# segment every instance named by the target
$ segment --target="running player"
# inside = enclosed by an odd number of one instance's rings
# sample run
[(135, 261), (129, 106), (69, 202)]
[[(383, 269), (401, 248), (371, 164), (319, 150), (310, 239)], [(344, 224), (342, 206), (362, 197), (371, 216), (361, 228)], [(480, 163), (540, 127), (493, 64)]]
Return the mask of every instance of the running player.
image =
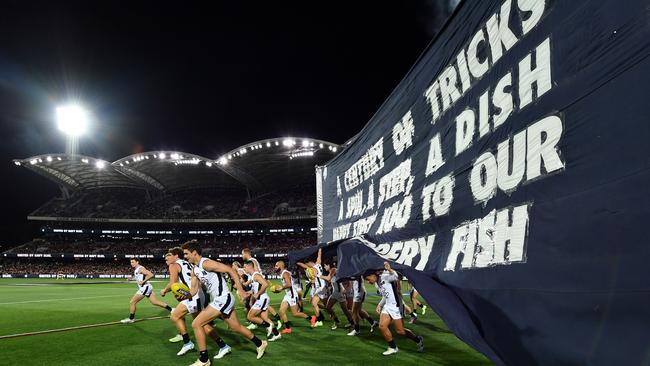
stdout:
[(409, 279), (408, 284), (409, 293), (410, 297), (413, 311), (417, 311), (419, 306), (420, 309), (421, 307), (421, 314), (424, 315), (426, 311), (427, 307), (426, 305), (422, 304), (422, 303), (418, 298), (419, 293), (412, 283)]
[(267, 337), (271, 342), (281, 338), (281, 336), (274, 324), (268, 317), (268, 310), (270, 299), (266, 291), (268, 287), (268, 282), (259, 272), (255, 271), (254, 264), (251, 260), (244, 263), (244, 268), (250, 276), (252, 281), (251, 285), (252, 289), (251, 301), (255, 301), (247, 315), (247, 319), (253, 323), (267, 327)]
[(306, 270), (312, 267), (315, 271), (314, 278), (312, 284), (312, 296), (310, 301), (315, 313), (315, 317), (312, 317), (311, 324), (312, 328), (322, 326), (324, 318), (320, 310), (319, 303), (321, 299), (325, 300), (328, 296), (328, 290), (325, 281), (321, 278), (323, 271), (321, 264), (322, 256), (322, 249), (319, 248), (316, 262), (311, 260), (306, 263), (297, 262), (298, 266)]
[(365, 301), (366, 293), (362, 277), (357, 278), (353, 278), (349, 281), (353, 291), (352, 313), (354, 322), (353, 329), (346, 335), (353, 336), (360, 335), (360, 323), (361, 317), (370, 323), (370, 332), (373, 332), (375, 327), (380, 324), (372, 318), (363, 307), (363, 302)]
[[(176, 342), (183, 341), (183, 345), (177, 355), (180, 356), (195, 348), (194, 343), (190, 341), (185, 320), (185, 315), (189, 313), (194, 319), (207, 304), (209, 299), (203, 288), (201, 288), (196, 295), (191, 298), (183, 300), (174, 308), (171, 314), (171, 319), (179, 331), (179, 335), (171, 339), (170, 342)], [(165, 256), (165, 260), (168, 266), (169, 276), (169, 281), (166, 287), (159, 293), (164, 297), (166, 293), (171, 291), (171, 286), (175, 283), (182, 283), (190, 288), (191, 284), (191, 274), (193, 270), (193, 266), (188, 262), (182, 259), (183, 255), (183, 250), (179, 247), (173, 247)], [(220, 349), (214, 359), (219, 359), (231, 352), (231, 347), (226, 344), (218, 335), (212, 323), (204, 326), (206, 333), (219, 345)]]
[[(230, 266), (201, 256), (201, 249), (197, 242), (189, 242), (182, 245), (185, 259), (194, 265), (192, 275), (190, 293), (192, 297), (198, 293), (202, 283), (206, 288), (208, 292), (213, 298), (209, 306), (205, 307), (193, 321), (192, 326), (199, 348), (199, 359), (190, 366), (210, 366), (210, 361), (207, 348), (205, 331), (203, 327), (217, 318), (222, 318), (231, 330), (240, 334), (254, 343), (257, 350), (257, 360), (263, 356), (268, 343), (259, 339), (249, 330), (240, 324), (234, 307), (235, 299), (228, 289), (225, 277), (226, 273), (231, 278), (237, 278), (237, 272)], [(235, 281), (236, 290), (240, 300), (245, 295), (241, 283)]]
[(399, 281), (397, 273), (392, 270), (388, 262), (384, 262), (385, 271), (367, 275), (366, 278), (370, 284), (374, 284), (382, 295), (382, 299), (375, 310), (380, 314), (380, 321), (379, 328), (381, 332), (388, 344), (388, 348), (382, 355), (389, 355), (397, 353), (398, 349), (392, 336), (389, 326), (392, 323), (396, 331), (399, 335), (404, 336), (416, 342), (418, 351), (423, 352), (423, 338), (417, 335), (410, 330), (404, 327), (402, 316), (403, 308), (403, 304), (402, 299), (398, 290), (397, 281)]
[(302, 299), (303, 292), (302, 287), (300, 276), (300, 271), (296, 269), (292, 276), (293, 289), (296, 291), (297, 297), (297, 301), (298, 307), (301, 312), (304, 312), (303, 304)]
[[(256, 258), (253, 257), (249, 248), (244, 248), (241, 253), (243, 261), (252, 261), (254, 265), (255, 271), (258, 272), (263, 276), (264, 274), (259, 263)], [(277, 328), (281, 328), (281, 321), (280, 317), (277, 312), (272, 305), (269, 304), (268, 309), (270, 313), (272, 318), (277, 322)], [(250, 277), (246, 284), (249, 284), (251, 281)]]
[[(246, 310), (246, 312), (250, 311), (251, 305), (250, 299), (251, 293), (251, 287), (249, 279), (249, 276), (241, 265), (238, 261), (233, 261), (232, 266), (237, 272), (239, 278), (231, 279), (231, 291), (234, 286), (234, 281), (239, 281), (242, 285), (245, 292), (245, 296), (242, 300), (244, 303)], [(246, 327), (251, 330), (257, 329), (257, 325), (255, 323), (249, 322), (250, 324)]]
[(292, 325), (286, 313), (288, 307), (290, 308), (293, 316), (298, 318), (302, 318), (311, 323), (311, 317), (299, 310), (298, 302), (300, 299), (298, 291), (296, 291), (294, 282), (291, 273), (286, 268), (284, 261), (278, 261), (275, 265), (275, 269), (280, 275), (282, 287), (276, 287), (274, 291), (275, 293), (279, 293), (284, 290), (285, 294), (280, 307), (280, 313), (285, 329), (282, 330), (282, 334), (292, 334)]
[(130, 263), (131, 267), (134, 268), (134, 273), (132, 280), (137, 281), (138, 289), (131, 299), (130, 302), (130, 313), (129, 317), (121, 320), (121, 323), (127, 324), (130, 323), (134, 323), (134, 319), (137, 306), (135, 305), (144, 298), (148, 298), (151, 304), (164, 308), (170, 312), (173, 311), (171, 307), (165, 303), (157, 299), (153, 290), (153, 286), (148, 281), (154, 276), (153, 273), (148, 270), (143, 266), (141, 266), (138, 258), (131, 258)]
[(340, 326), (340, 322), (333, 309), (334, 305), (338, 303), (348, 320), (348, 323), (353, 323), (352, 315), (347, 306), (347, 302), (344, 294), (344, 290), (338, 280), (336, 273), (336, 263), (334, 262), (330, 264), (326, 262), (324, 266), (326, 271), (328, 271), (328, 275), (326, 276), (321, 275), (321, 279), (329, 282), (331, 289), (331, 294), (325, 303), (325, 309), (331, 317), (334, 323), (331, 329), (334, 330)]

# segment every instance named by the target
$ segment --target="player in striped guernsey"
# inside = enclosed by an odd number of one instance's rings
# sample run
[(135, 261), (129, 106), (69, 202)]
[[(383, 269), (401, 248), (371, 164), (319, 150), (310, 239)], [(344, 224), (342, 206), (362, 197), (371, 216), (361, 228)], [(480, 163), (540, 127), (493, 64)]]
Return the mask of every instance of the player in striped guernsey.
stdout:
[(275, 265), (275, 269), (280, 275), (282, 287), (276, 286), (274, 292), (279, 293), (284, 290), (285, 294), (280, 307), (280, 313), (285, 329), (282, 330), (282, 334), (292, 334), (292, 325), (287, 316), (287, 308), (290, 308), (293, 316), (297, 318), (302, 318), (311, 323), (311, 317), (299, 310), (299, 306), (298, 303), (300, 299), (299, 293), (296, 290), (292, 275), (286, 268), (284, 261), (278, 261)]
[[(202, 310), (192, 323), (192, 327), (199, 347), (199, 359), (190, 366), (203, 366), (210, 365), (210, 359), (207, 351), (206, 334), (203, 327), (217, 318), (222, 318), (231, 330), (240, 334), (254, 343), (257, 350), (257, 360), (263, 356), (268, 343), (259, 339), (247, 328), (240, 324), (234, 307), (235, 299), (229, 290), (225, 277), (236, 278), (238, 274), (232, 267), (219, 262), (201, 257), (201, 249), (197, 242), (186, 242), (182, 247), (185, 259), (194, 265), (190, 289), (191, 296), (197, 295), (202, 283), (212, 297), (210, 304)], [(240, 282), (235, 281), (235, 286), (240, 299), (244, 297), (244, 291)]]
[(171, 307), (158, 299), (153, 291), (153, 286), (148, 281), (155, 275), (151, 272), (141, 265), (138, 258), (131, 258), (130, 263), (131, 267), (134, 268), (134, 273), (132, 280), (137, 281), (138, 289), (130, 301), (130, 313), (129, 317), (121, 320), (121, 323), (133, 323), (138, 302), (145, 298), (148, 298), (151, 304), (164, 308), (170, 312), (173, 311)]
[(335, 304), (339, 303), (340, 307), (347, 318), (350, 325), (353, 324), (352, 314), (351, 313), (347, 306), (347, 302), (344, 294), (344, 290), (342, 286), (338, 281), (335, 262), (331, 263), (325, 263), (324, 267), (328, 274), (327, 276), (321, 275), (321, 279), (322, 279), (329, 283), (331, 290), (331, 294), (325, 303), (325, 309), (331, 317), (335, 324), (330, 328), (334, 330), (340, 326), (340, 322), (333, 309)]
[[(171, 314), (171, 319), (177, 328), (180, 334), (169, 341), (176, 342), (183, 341), (183, 345), (177, 355), (183, 355), (194, 348), (194, 344), (190, 341), (185, 320), (185, 315), (189, 313), (194, 319), (207, 304), (210, 299), (202, 287), (197, 294), (191, 298), (183, 300), (174, 308)], [(191, 286), (191, 274), (193, 270), (193, 266), (188, 262), (182, 259), (183, 255), (183, 250), (179, 247), (175, 247), (169, 249), (165, 256), (165, 260), (168, 266), (169, 276), (169, 281), (166, 287), (159, 293), (164, 297), (166, 293), (171, 291), (171, 288), (174, 283), (182, 283), (189, 287)], [(207, 334), (219, 345), (220, 349), (215, 358), (219, 359), (231, 352), (231, 347), (226, 344), (219, 336), (213, 324), (207, 324), (204, 328)]]
[(398, 349), (392, 336), (389, 326), (391, 323), (399, 335), (404, 336), (416, 342), (418, 351), (423, 352), (423, 338), (417, 335), (410, 330), (404, 327), (402, 316), (403, 312), (403, 301), (397, 285), (399, 278), (398, 274), (391, 268), (389, 262), (384, 262), (384, 271), (370, 274), (365, 277), (369, 283), (374, 284), (382, 295), (382, 299), (375, 310), (380, 314), (380, 321), (379, 328), (381, 332), (388, 344), (388, 348), (382, 355), (389, 355), (397, 353)]
[[(232, 263), (232, 267), (237, 271), (238, 277), (234, 279), (230, 278), (231, 284), (231, 291), (235, 285), (233, 281), (238, 281), (241, 283), (246, 295), (242, 300), (246, 308), (246, 312), (250, 311), (251, 304), (250, 300), (251, 292), (251, 287), (249, 279), (249, 276), (241, 265), (237, 260)], [(248, 329), (253, 330), (257, 328), (257, 325), (254, 323), (250, 323), (247, 327)]]
[(362, 318), (370, 323), (370, 332), (373, 332), (375, 327), (379, 325), (379, 323), (373, 319), (363, 307), (366, 296), (366, 292), (364, 284), (363, 278), (359, 277), (353, 277), (349, 282), (352, 289), (353, 297), (352, 310), (351, 310), (353, 318), (353, 330), (346, 334), (350, 336), (355, 336), (360, 334), (360, 322)]
[(415, 313), (418, 309), (418, 307), (421, 308), (421, 314), (424, 315), (426, 311), (427, 307), (427, 306), (422, 303), (418, 298), (419, 293), (410, 280), (408, 282), (408, 288), (410, 297), (412, 304), (412, 308)]
[(322, 300), (326, 300), (329, 295), (326, 283), (321, 277), (323, 273), (323, 270), (321, 265), (322, 257), (322, 249), (319, 249), (316, 261), (310, 260), (306, 263), (299, 262), (295, 263), (300, 267), (306, 270), (312, 268), (315, 272), (312, 284), (312, 296), (310, 301), (315, 313), (311, 320), (311, 326), (314, 327), (322, 326), (324, 318), (320, 310), (319, 304)]
[(247, 315), (247, 319), (253, 323), (267, 327), (267, 336), (270, 342), (282, 338), (274, 324), (268, 317), (268, 310), (270, 302), (270, 299), (266, 291), (269, 285), (268, 282), (261, 273), (255, 271), (254, 265), (252, 261), (246, 261), (243, 267), (250, 276), (252, 280), (251, 284), (252, 290), (251, 300), (253, 303)]
[[(259, 263), (256, 258), (252, 257), (252, 254), (249, 248), (244, 248), (241, 253), (243, 261), (252, 261), (256, 272), (258, 272), (263, 275), (264, 274)], [(271, 305), (269, 305), (268, 310), (270, 313), (273, 320), (277, 322), (277, 328), (281, 328), (281, 319), (274, 307)], [(252, 282), (250, 278), (247, 283)]]

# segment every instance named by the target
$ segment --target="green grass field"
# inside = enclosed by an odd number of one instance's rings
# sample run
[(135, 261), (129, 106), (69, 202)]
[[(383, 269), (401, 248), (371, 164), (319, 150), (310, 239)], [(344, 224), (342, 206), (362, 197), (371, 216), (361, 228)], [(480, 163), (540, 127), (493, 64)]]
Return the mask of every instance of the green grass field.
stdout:
[[(322, 328), (310, 329), (306, 322), (293, 319), (294, 331), (280, 340), (269, 344), (266, 355), (259, 361), (255, 360), (254, 344), (228, 331), (222, 321), (217, 321), (219, 332), (229, 345), (233, 346), (233, 352), (221, 360), (212, 360), (214, 364), (251, 362), (266, 365), (317, 365), (323, 362), (347, 365), (374, 365), (384, 361), (402, 365), (487, 365), (492, 363), (454, 336), (434, 313), (428, 310), (415, 324), (406, 326), (425, 338), (425, 353), (417, 353), (413, 342), (407, 339), (395, 338), (401, 352), (392, 356), (380, 355), (387, 347), (379, 332), (370, 333), (366, 322), (362, 324), (362, 336), (348, 337), (346, 329), (330, 330), (331, 322), (327, 320)], [(10, 338), (0, 338), (1, 365), (190, 365), (197, 357), (198, 353), (193, 351), (184, 356), (176, 356), (181, 343), (171, 343), (167, 340), (177, 333), (173, 324), (166, 318), (147, 320), (125, 325), (119, 324)], [(134, 284), (117, 281), (108, 283), (91, 280), (0, 279), (0, 336), (112, 322), (128, 317), (128, 302), (136, 289)], [(152, 305), (145, 299), (138, 304), (137, 319), (168, 315), (166, 311)], [(374, 310), (380, 298), (376, 296), (369, 296), (365, 307), (371, 315), (375, 316)], [(178, 302), (169, 295), (162, 299), (173, 307)], [(281, 294), (271, 294), (273, 305), (279, 304)], [(212, 341), (209, 346), (211, 358), (216, 353), (217, 347)], [(260, 328), (254, 331), (259, 338), (265, 339), (265, 331)], [(243, 322), (245, 315), (240, 303), (237, 314)], [(158, 291), (164, 286), (164, 282), (154, 282), (154, 288)], [(374, 288), (368, 288), (370, 294), (375, 294)], [(311, 313), (311, 306), (306, 306), (306, 312)], [(339, 308), (339, 317), (345, 322)]]

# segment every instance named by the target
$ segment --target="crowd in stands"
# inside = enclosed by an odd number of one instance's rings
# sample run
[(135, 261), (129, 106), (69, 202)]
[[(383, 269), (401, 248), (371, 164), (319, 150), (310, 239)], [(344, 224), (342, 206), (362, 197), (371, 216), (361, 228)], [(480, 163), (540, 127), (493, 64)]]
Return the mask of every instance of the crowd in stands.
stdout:
[[(44, 261), (22, 260), (6, 261), (0, 265), (0, 273), (23, 274), (58, 274), (93, 275), (132, 275), (133, 271), (128, 260), (123, 259), (118, 261), (91, 261), (87, 260), (67, 261)], [(167, 267), (164, 261), (160, 260), (153, 261), (142, 261), (142, 264), (154, 273), (163, 275), (167, 273)]]
[[(95, 237), (88, 235), (81, 235), (74, 237), (64, 237), (56, 235), (47, 235), (40, 238), (35, 239), (23, 245), (10, 249), (5, 253), (48, 254), (57, 254), (61, 253), (70, 254), (139, 255), (150, 254), (159, 257), (163, 256), (169, 248), (181, 245), (184, 240), (178, 239), (168, 239), (162, 240), (154, 238), (146, 239), (135, 239), (131, 238), (111, 239), (105, 236)], [(247, 248), (256, 253), (286, 253), (292, 250), (297, 250), (316, 244), (315, 235), (295, 235), (269, 234), (264, 235), (218, 236), (198, 239), (202, 244), (203, 254), (215, 256), (222, 254), (239, 254), (243, 248)]]
[(209, 219), (213, 218), (230, 219), (242, 219), (315, 215), (315, 189), (312, 185), (263, 194), (249, 200), (244, 192), (228, 192), (206, 189), (183, 191), (147, 199), (145, 192), (140, 190), (105, 189), (74, 193), (70, 198), (54, 198), (32, 213), (33, 216), (94, 218), (159, 219)]

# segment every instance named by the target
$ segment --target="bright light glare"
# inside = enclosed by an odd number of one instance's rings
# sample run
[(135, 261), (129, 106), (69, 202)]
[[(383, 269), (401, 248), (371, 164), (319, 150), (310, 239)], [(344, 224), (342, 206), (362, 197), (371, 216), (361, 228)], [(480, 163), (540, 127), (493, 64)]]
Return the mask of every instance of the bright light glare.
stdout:
[(83, 135), (87, 131), (88, 119), (88, 113), (82, 106), (72, 104), (74, 105), (61, 106), (56, 108), (56, 113), (58, 128), (67, 135), (75, 137)]
[(103, 169), (105, 166), (105, 162), (100, 160), (97, 160), (95, 164), (98, 169)]

